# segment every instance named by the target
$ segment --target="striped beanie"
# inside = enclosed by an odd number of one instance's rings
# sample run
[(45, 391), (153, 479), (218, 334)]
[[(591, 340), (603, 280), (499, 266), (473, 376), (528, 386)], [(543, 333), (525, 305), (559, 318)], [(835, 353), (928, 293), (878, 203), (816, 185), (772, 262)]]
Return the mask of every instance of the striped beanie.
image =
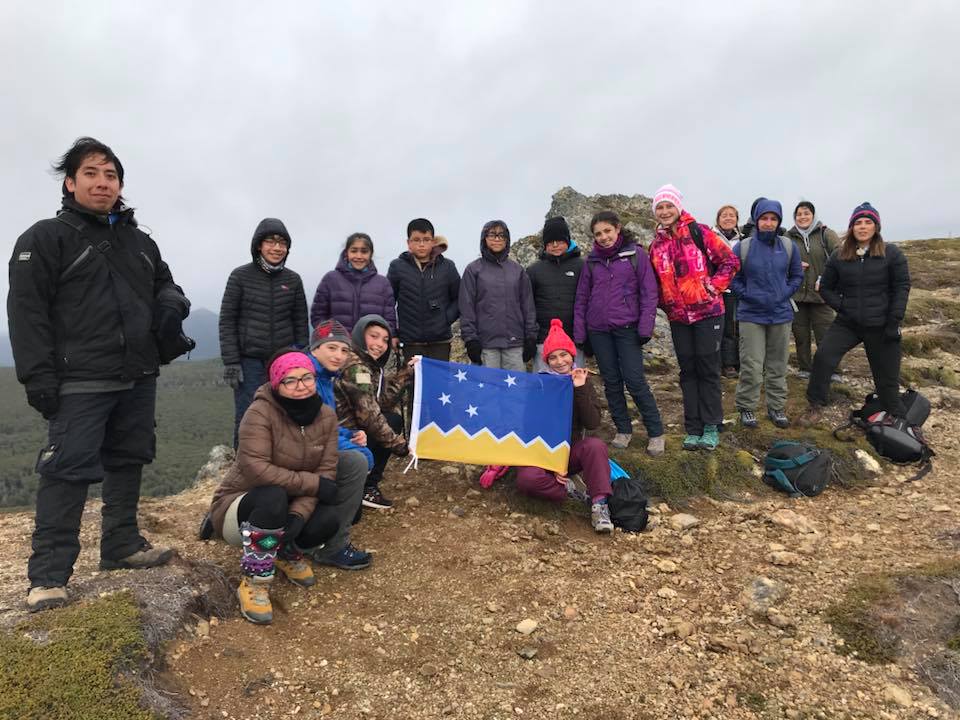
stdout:
[(848, 227), (852, 228), (857, 219), (865, 217), (870, 219), (876, 224), (876, 228), (879, 233), (881, 227), (880, 216), (876, 209), (868, 202), (863, 202), (854, 209), (849, 221)]

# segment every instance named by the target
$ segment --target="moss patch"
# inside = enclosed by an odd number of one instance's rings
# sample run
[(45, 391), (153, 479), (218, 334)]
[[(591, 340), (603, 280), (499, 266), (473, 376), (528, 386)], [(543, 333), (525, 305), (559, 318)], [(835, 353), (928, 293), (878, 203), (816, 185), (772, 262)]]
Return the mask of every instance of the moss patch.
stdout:
[(901, 376), (908, 384), (919, 387), (926, 386), (943, 386), (953, 388), (960, 388), (960, 378), (952, 368), (941, 366), (906, 366), (901, 368)]
[(921, 290), (911, 292), (908, 302), (905, 318), (906, 325), (915, 325), (935, 323), (954, 323), (960, 321), (960, 302), (932, 294)]
[(955, 323), (948, 328), (929, 332), (905, 334), (901, 339), (902, 354), (914, 357), (933, 357), (939, 349), (951, 353), (956, 353), (960, 348), (960, 335), (954, 329)]
[(960, 240), (951, 238), (939, 238), (904, 242), (898, 244), (904, 251), (908, 259), (912, 283), (915, 288), (932, 290), (947, 286), (954, 285), (960, 271)]
[(825, 614), (825, 619), (845, 643), (837, 647), (837, 652), (843, 655), (853, 655), (865, 662), (873, 664), (885, 664), (895, 662), (901, 642), (890, 626), (877, 621), (878, 611), (896, 596), (895, 583), (887, 576), (868, 576), (849, 589), (844, 599), (829, 608)]
[(3, 659), (4, 671), (0, 676), (0, 717), (15, 717), (28, 720), (151, 720), (157, 717), (140, 706), (140, 689), (123, 674), (137, 672), (146, 658), (147, 649), (140, 627), (140, 613), (131, 594), (123, 592), (93, 601), (43, 613), (8, 632), (0, 633), (0, 655)]

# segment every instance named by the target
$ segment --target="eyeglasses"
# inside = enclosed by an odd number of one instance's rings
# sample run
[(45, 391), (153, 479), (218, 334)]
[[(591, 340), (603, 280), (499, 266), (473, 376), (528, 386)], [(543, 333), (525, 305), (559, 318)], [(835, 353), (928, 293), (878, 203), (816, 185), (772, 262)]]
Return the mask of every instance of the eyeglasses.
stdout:
[(552, 239), (546, 242), (547, 245), (556, 244), (561, 244), (565, 245), (568, 244), (566, 240), (562, 239)]
[(283, 238), (266, 238), (262, 240), (262, 244), (267, 246), (288, 248), (289, 244), (287, 240)]
[(434, 242), (433, 238), (417, 238), (415, 239), (408, 239), (408, 242), (414, 244), (429, 244)]
[(508, 235), (503, 232), (489, 232), (485, 235), (487, 239), (507, 239)]
[(310, 372), (298, 378), (290, 377), (284, 378), (279, 383), (289, 390), (294, 389), (302, 383), (305, 388), (315, 386), (316, 376)]

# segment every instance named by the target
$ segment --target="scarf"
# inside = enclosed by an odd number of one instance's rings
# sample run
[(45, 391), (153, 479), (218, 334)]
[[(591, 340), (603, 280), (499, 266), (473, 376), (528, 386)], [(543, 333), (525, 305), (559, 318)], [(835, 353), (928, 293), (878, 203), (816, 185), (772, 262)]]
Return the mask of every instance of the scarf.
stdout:
[(735, 227), (728, 230), (724, 230), (718, 226), (715, 229), (717, 233), (721, 234), (727, 241), (732, 241), (739, 238), (740, 234), (737, 228)]
[(258, 255), (257, 261), (261, 269), (270, 274), (278, 273), (284, 269), (286, 258), (277, 265), (270, 264), (262, 255)]
[(614, 244), (609, 247), (605, 248), (597, 243), (594, 244), (594, 250), (601, 259), (610, 259), (619, 253), (622, 249), (625, 243), (623, 235), (621, 232)]
[(285, 398), (274, 391), (274, 398), (280, 406), (295, 423), (301, 427), (306, 427), (312, 424), (320, 412), (323, 405), (324, 404), (319, 395), (314, 394), (302, 399)]

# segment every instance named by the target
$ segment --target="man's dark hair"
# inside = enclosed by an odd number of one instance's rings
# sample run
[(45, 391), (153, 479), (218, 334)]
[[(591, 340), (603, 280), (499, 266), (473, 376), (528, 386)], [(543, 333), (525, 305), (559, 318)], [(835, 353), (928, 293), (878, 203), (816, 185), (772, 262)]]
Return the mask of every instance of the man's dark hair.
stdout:
[[(91, 155), (103, 155), (107, 161), (112, 162), (116, 169), (118, 178), (122, 187), (124, 176), (124, 169), (119, 159), (109, 146), (91, 137), (80, 137), (74, 143), (52, 167), (55, 173), (75, 180), (76, 174), (84, 159)], [(64, 196), (72, 195), (68, 191), (64, 182), (62, 188), (62, 192)]]
[(434, 226), (428, 219), (422, 218), (417, 218), (408, 222), (407, 231), (407, 238), (409, 239), (414, 231), (418, 231), (422, 233), (427, 233), (428, 231), (431, 235), (435, 234)]

